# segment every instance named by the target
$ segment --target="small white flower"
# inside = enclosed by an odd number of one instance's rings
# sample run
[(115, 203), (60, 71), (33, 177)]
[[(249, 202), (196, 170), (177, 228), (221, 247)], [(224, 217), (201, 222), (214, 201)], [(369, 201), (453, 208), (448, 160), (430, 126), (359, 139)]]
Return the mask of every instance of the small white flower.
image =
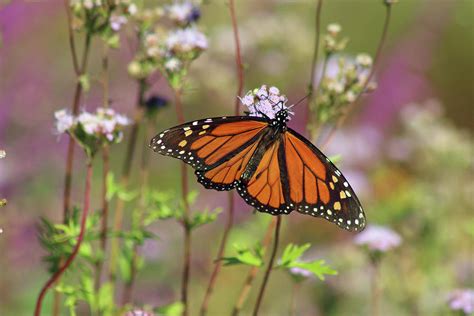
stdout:
[(137, 13), (138, 9), (136, 4), (133, 3), (129, 5), (127, 10), (130, 15), (135, 15)]
[(276, 87), (273, 86), (269, 88), (269, 92), (270, 94), (279, 95), (280, 93), (279, 89)]
[(254, 96), (250, 94), (245, 95), (243, 98), (241, 98), (239, 97), (242, 104), (248, 107), (249, 106), (253, 105), (254, 101)]
[(58, 133), (63, 133), (70, 129), (73, 125), (74, 124), (74, 120), (73, 116), (63, 109), (55, 112), (54, 115), (56, 119), (56, 129)]
[(363, 53), (364, 54), (358, 54), (356, 57), (356, 63), (362, 67), (368, 68), (371, 67), (373, 62), (371, 56), (367, 54)]
[(124, 115), (120, 114), (116, 114), (115, 116), (115, 120), (118, 125), (125, 126), (129, 125), (131, 122), (129, 118)]
[(169, 71), (173, 72), (179, 70), (181, 66), (181, 63), (179, 59), (175, 58), (171, 58), (165, 62), (164, 67)]
[(329, 90), (334, 92), (337, 93), (342, 93), (344, 90), (344, 85), (342, 83), (332, 80), (328, 83), (328, 86), (327, 86)]
[(83, 112), (78, 116), (77, 120), (82, 126), (85, 132), (90, 135), (94, 135), (98, 131), (99, 127), (99, 121), (96, 115), (94, 115), (88, 112)]
[(6, 157), (6, 151), (4, 150), (0, 150), (0, 159), (2, 159)]
[(474, 289), (459, 289), (450, 293), (448, 297), (448, 303), (451, 309), (456, 311), (461, 310), (467, 315), (474, 313)]
[(337, 35), (342, 29), (340, 25), (336, 23), (332, 23), (327, 26), (327, 31), (332, 35)]
[(347, 93), (345, 94), (347, 101), (351, 103), (355, 101), (356, 97), (355, 93), (352, 91), (347, 91)]
[(367, 246), (370, 250), (377, 251), (385, 252), (399, 246), (401, 244), (402, 240), (399, 234), (387, 227), (380, 226), (374, 225), (369, 225), (364, 231), (360, 233), (355, 237), (354, 242), (358, 245), (363, 245)]

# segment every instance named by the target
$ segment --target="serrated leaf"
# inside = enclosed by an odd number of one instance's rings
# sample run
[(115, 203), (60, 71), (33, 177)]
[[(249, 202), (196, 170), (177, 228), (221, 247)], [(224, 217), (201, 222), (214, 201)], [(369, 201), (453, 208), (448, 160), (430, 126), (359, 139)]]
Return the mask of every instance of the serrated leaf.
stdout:
[(232, 257), (227, 257), (221, 258), (226, 266), (230, 265), (234, 265), (241, 264), (253, 266), (258, 266), (258, 267), (263, 265), (263, 252), (261, 246), (257, 245), (253, 250), (247, 247), (238, 244), (234, 244), (233, 246), (237, 253), (237, 255)]
[(198, 227), (215, 221), (220, 213), (222, 209), (217, 209), (211, 212), (208, 211), (200, 212), (195, 213), (194, 217), (191, 219), (189, 225), (191, 229), (194, 229)]
[(282, 266), (287, 266), (291, 264), (293, 262), (298, 260), (310, 246), (309, 242), (301, 246), (295, 245), (290, 243), (285, 249), (282, 255), (279, 265)]

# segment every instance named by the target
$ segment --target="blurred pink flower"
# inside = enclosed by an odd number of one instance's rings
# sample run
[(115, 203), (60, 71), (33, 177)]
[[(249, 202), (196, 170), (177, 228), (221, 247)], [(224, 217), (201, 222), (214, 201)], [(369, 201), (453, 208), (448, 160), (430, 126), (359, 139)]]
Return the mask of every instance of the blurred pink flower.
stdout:
[(143, 309), (137, 309), (130, 311), (125, 314), (125, 316), (154, 316), (154, 313), (142, 310)]
[[(248, 92), (244, 97), (239, 98), (242, 104), (248, 107), (249, 113), (250, 116), (261, 117), (267, 117), (271, 119), (275, 118), (276, 113), (281, 110), (287, 108), (286, 104), (287, 100), (286, 96), (281, 94), (279, 89), (272, 86), (268, 88), (267, 85), (262, 85), (261, 87)], [(290, 112), (288, 113), (294, 114)]]
[(357, 245), (366, 246), (370, 249), (369, 250), (385, 252), (399, 246), (402, 240), (399, 234), (387, 227), (380, 226), (374, 225), (369, 225), (364, 231), (360, 233), (354, 238), (354, 241)]
[(452, 310), (458, 310), (462, 311), (467, 315), (471, 315), (474, 311), (474, 289), (458, 289), (451, 292), (448, 296), (448, 304)]
[(310, 277), (314, 274), (310, 271), (302, 268), (297, 267), (293, 267), (289, 269), (290, 273), (294, 275), (299, 276), (306, 278)]

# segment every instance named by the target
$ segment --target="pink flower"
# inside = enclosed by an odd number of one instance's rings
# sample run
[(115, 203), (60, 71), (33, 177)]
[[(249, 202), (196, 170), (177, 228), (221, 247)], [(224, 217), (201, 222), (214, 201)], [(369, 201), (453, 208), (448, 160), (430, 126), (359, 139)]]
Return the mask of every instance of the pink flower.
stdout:
[(374, 225), (369, 225), (364, 231), (360, 233), (355, 237), (354, 242), (358, 245), (368, 246), (369, 250), (385, 252), (399, 246), (402, 240), (399, 234), (387, 227), (380, 226)]
[(448, 297), (448, 301), (449, 305), (452, 310), (459, 310), (463, 311), (467, 315), (474, 313), (474, 289), (458, 289), (451, 292)]
[[(261, 117), (267, 117), (271, 119), (275, 118), (276, 113), (282, 110), (287, 108), (286, 104), (287, 100), (286, 96), (281, 94), (279, 88), (273, 87), (267, 88), (267, 85), (262, 85), (261, 87), (248, 92), (243, 98), (240, 98), (242, 104), (248, 107), (249, 113), (250, 116)], [(292, 111), (288, 113), (293, 114)]]

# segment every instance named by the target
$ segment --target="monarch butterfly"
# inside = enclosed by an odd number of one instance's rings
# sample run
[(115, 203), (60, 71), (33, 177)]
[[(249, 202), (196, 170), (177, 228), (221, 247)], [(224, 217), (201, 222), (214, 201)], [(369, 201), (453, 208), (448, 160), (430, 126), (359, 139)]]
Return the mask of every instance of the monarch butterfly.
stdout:
[(329, 159), (308, 140), (287, 126), (290, 112), (280, 100), (278, 112), (272, 118), (260, 111), (263, 117), (249, 116), (240, 116), (209, 118), (186, 123), (161, 132), (151, 140), (150, 147), (158, 153), (180, 159), (194, 168), (198, 180), (205, 188), (226, 191), (235, 188), (245, 202), (260, 211), (275, 215), (288, 214), (295, 210), (301, 213), (326, 219), (349, 231), (361, 231), (365, 226), (365, 216), (361, 205), (353, 190), (345, 178)]

